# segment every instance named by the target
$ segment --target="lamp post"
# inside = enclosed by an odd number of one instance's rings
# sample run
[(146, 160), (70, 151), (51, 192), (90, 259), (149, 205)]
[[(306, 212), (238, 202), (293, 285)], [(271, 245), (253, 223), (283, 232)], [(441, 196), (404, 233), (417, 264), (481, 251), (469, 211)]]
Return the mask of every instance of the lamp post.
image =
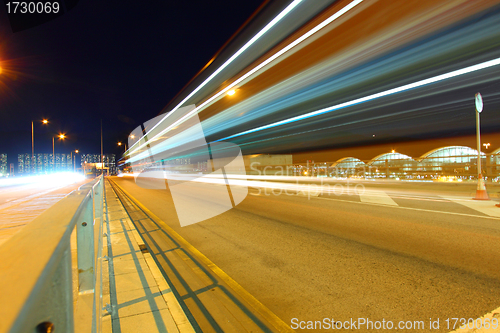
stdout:
[[(54, 135), (52, 139), (53, 147), (53, 171), (55, 171), (55, 139), (54, 141), (55, 137)], [(65, 134), (60, 134), (57, 136), (60, 140), (64, 140), (66, 138)]]
[[(34, 150), (34, 122), (32, 121), (31, 120), (32, 137), (32, 154), (31, 163), (33, 166), (33, 159), (35, 159)], [(48, 124), (48, 120), (47, 119), (43, 119), (42, 122), (44, 124)], [(35, 170), (33, 171), (36, 171), (36, 163), (35, 166)]]
[(121, 142), (116, 143), (119, 145), (117, 146), (122, 146), (122, 143), (124, 146), (124, 152), (126, 152), (127, 148), (126, 142), (125, 144), (124, 144)]
[(481, 168), (481, 153), (480, 130), (480, 114), (483, 109), (483, 103), (481, 94), (477, 93), (475, 96), (476, 116), (476, 131), (477, 151), (478, 155), (477, 160), (478, 183), (477, 187), (475, 200), (490, 200), (487, 193), (482, 175)]
[(79, 150), (75, 150), (74, 153), (75, 151), (75, 155), (73, 155), (73, 151), (71, 151), (71, 157), (74, 169), (74, 174), (76, 171), (76, 154), (80, 153), (79, 152)]
[(76, 174), (76, 154), (80, 153), (79, 152), (79, 150), (75, 150), (74, 163), (74, 171)]

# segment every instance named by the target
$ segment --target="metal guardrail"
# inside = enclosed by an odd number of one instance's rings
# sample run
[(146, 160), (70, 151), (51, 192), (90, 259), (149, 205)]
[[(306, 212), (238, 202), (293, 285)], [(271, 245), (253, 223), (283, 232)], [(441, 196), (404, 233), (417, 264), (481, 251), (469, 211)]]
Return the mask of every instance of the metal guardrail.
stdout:
[[(102, 176), (94, 182), (84, 185), (51, 207), (0, 246), (0, 332), (24, 333), (53, 332), (69, 333), (74, 332), (100, 332), (103, 311), (102, 302), (102, 257), (104, 180)], [(73, 288), (71, 236), (75, 227), (77, 235), (78, 295), (74, 298)]]

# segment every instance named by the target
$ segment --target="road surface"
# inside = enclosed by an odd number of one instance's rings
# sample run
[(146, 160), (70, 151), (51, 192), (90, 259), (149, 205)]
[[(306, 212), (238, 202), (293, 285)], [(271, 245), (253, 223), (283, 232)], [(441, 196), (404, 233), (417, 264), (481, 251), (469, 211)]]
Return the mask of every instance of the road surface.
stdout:
[[(22, 182), (23, 178), (17, 178), (5, 179), (0, 182), (0, 245), (6, 241), (14, 234), (21, 230), (27, 224), (68, 194), (89, 180), (76, 179), (71, 179), (59, 176), (55, 179), (50, 177), (30, 178), (26, 184)], [(16, 181), (16, 183), (8, 184), (10, 181)]]
[[(473, 187), (466, 185), (455, 190), (426, 190), (420, 186), (405, 191), (403, 186), (366, 186), (368, 195), (326, 194), (316, 196), (300, 195), (267, 195), (262, 189), (250, 188), (248, 197), (235, 208), (211, 219), (185, 227), (180, 227), (169, 190), (153, 190), (141, 188), (135, 184), (133, 178), (112, 177), (113, 181), (124, 189), (210, 259), (285, 322), (290, 325), (303, 321), (323, 321), (325, 317), (344, 322), (351, 319), (364, 318), (374, 321), (424, 321), (424, 331), (445, 332), (453, 329), (444, 321), (448, 318), (478, 318), (500, 306), (500, 219), (495, 211), (488, 210), (496, 202), (472, 202), (468, 194)], [(440, 320), (439, 330), (429, 328), (429, 319)]]

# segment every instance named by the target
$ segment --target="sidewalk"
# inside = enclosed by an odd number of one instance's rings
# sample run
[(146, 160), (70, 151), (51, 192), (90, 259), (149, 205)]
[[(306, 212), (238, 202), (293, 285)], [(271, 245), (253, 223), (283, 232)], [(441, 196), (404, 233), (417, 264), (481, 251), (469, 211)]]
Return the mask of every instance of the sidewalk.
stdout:
[(294, 332), (289, 326), (209, 259), (174, 230), (114, 181), (114, 177), (110, 177), (107, 184), (111, 184), (114, 191), (129, 215), (141, 238), (146, 242), (144, 251), (149, 251), (162, 273), (162, 277), (169, 283), (173, 292), (196, 332), (233, 332), (237, 333), (246, 332)]
[(107, 243), (104, 247), (103, 254), (108, 256), (109, 260), (103, 262), (103, 305), (111, 304), (111, 314), (103, 318), (103, 332), (182, 332), (195, 332), (189, 321), (153, 259), (147, 251), (143, 241), (116, 195), (106, 180), (106, 195), (105, 214), (109, 222), (107, 226)]

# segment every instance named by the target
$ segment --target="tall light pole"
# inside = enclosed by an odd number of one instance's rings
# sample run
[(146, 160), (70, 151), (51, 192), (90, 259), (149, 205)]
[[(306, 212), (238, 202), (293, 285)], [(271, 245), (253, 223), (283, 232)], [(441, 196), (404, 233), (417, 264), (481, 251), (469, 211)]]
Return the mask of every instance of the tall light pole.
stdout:
[[(33, 159), (35, 159), (34, 150), (34, 122), (32, 121), (31, 120), (32, 137), (32, 154), (31, 163), (33, 166)], [(48, 120), (47, 119), (43, 119), (42, 122), (44, 124), (48, 124)], [(36, 170), (36, 163), (35, 165), (35, 172)]]
[(101, 147), (101, 159), (100, 157), (101, 163), (101, 175), (105, 174), (104, 173), (104, 163), (103, 146), (103, 137), (102, 122), (102, 118), (100, 124), (100, 129)]
[(75, 152), (74, 150), (75, 154), (73, 157), (73, 151), (71, 152), (72, 156), (74, 169), (74, 173), (76, 173), (76, 154), (80, 153), (79, 152), (79, 150), (75, 150)]
[(53, 162), (52, 166), (53, 166), (52, 172), (55, 172), (55, 144), (54, 140), (55, 138), (53, 135), (52, 139), (53, 149)]
[(117, 146), (122, 146), (122, 143), (124, 146), (124, 152), (126, 152), (127, 148), (126, 142), (125, 144), (124, 144), (121, 142), (116, 143), (119, 145)]
[[(55, 136), (52, 137), (53, 149), (53, 171), (55, 171), (55, 139), (54, 141), (55, 137)], [(65, 134), (60, 134), (57, 136), (60, 140), (64, 140), (66, 138)]]
[(490, 200), (487, 193), (482, 175), (481, 164), (481, 153), (480, 130), (480, 114), (483, 109), (483, 102), (481, 94), (477, 93), (475, 96), (476, 116), (476, 131), (477, 151), (478, 155), (477, 160), (478, 184), (477, 187), (475, 200)]

